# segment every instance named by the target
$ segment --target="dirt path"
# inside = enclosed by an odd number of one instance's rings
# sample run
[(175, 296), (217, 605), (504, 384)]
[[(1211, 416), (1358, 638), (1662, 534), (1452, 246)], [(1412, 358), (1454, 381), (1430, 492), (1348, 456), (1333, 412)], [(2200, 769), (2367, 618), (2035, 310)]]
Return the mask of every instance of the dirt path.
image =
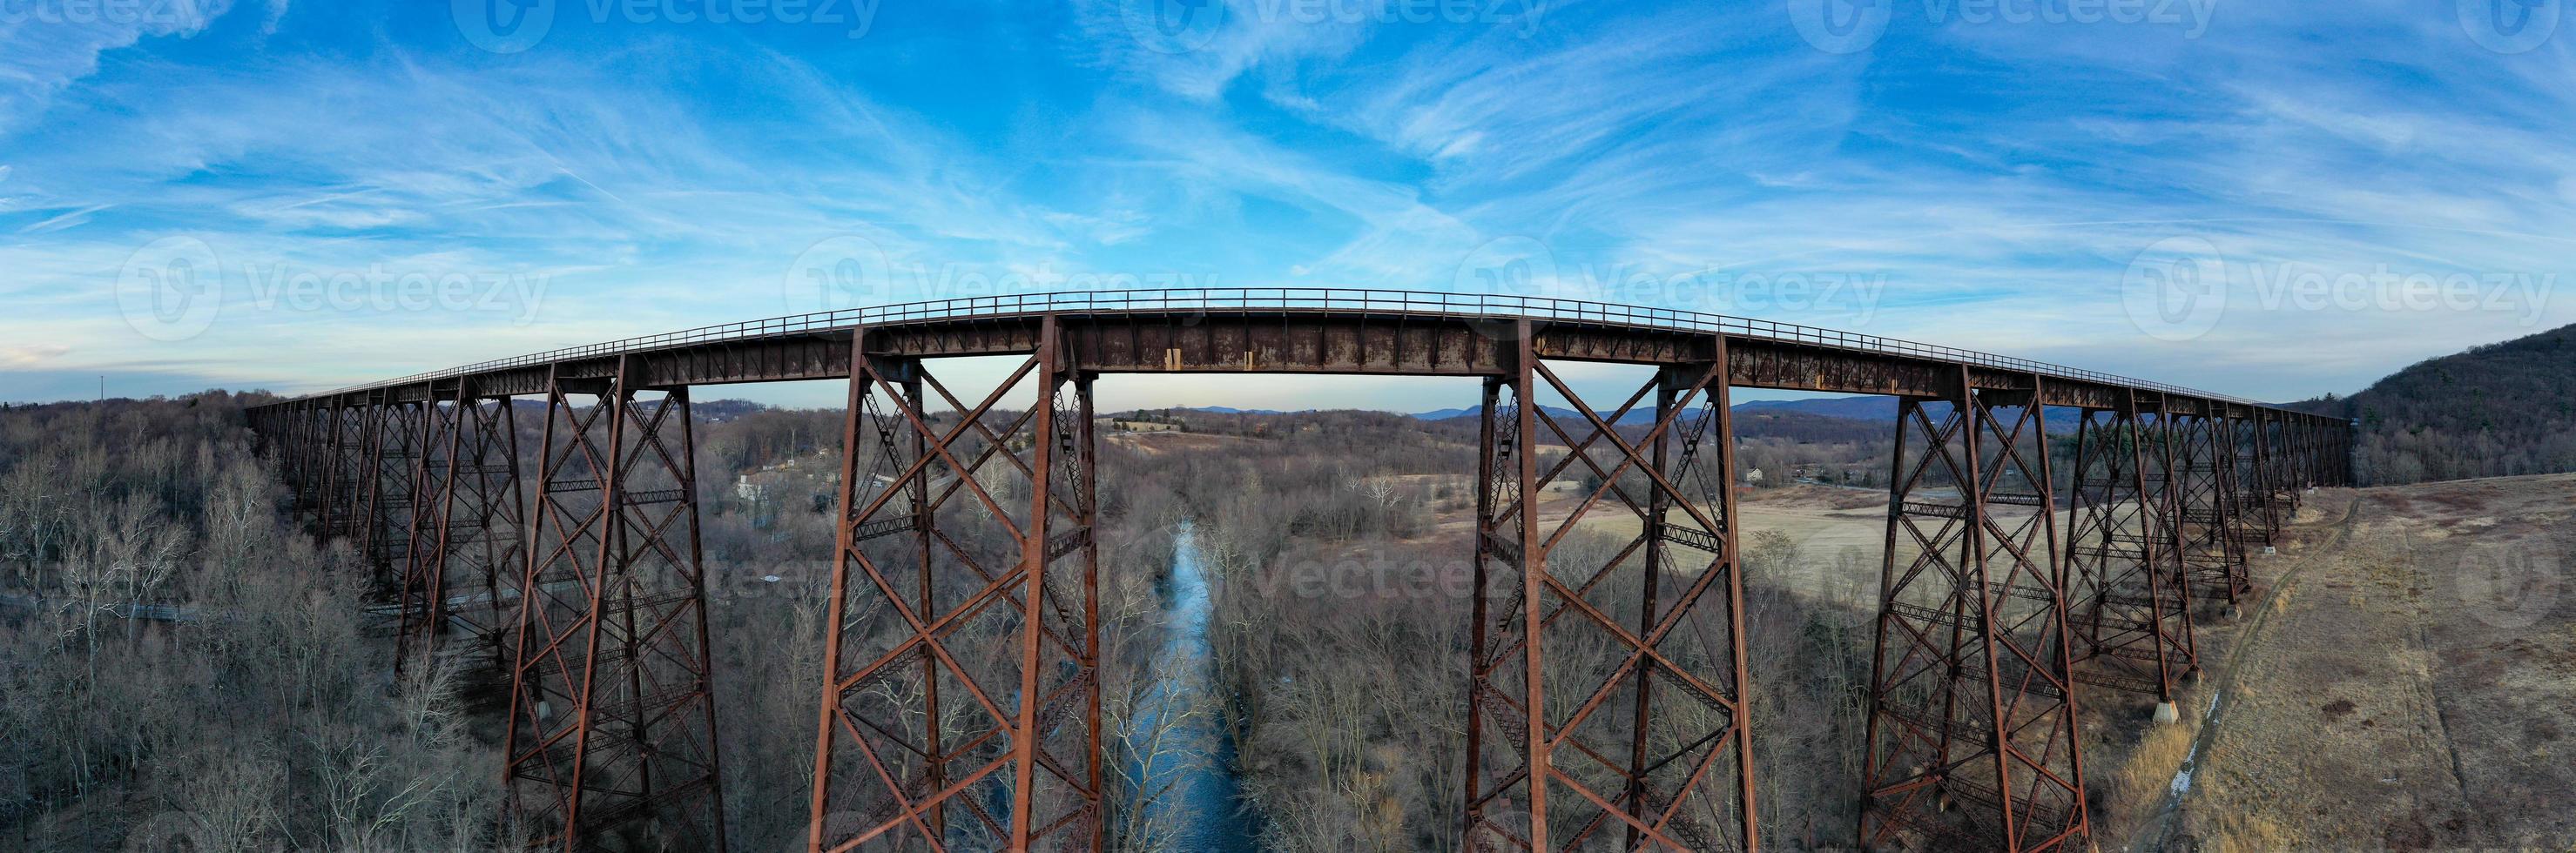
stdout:
[(2133, 842), (2125, 849), (2133, 851), (2161, 851), (2167, 849), (2180, 823), (2183, 803), (2195, 789), (2190, 780), (2201, 770), (2202, 757), (2215, 755), (2213, 747), (2230, 706), (2227, 698), (2236, 691), (2239, 670), (2250, 649), (2259, 648), (2266, 638), (2266, 628), (2304, 572), (2319, 562), (2320, 553), (2332, 554), (2348, 543), (2360, 503), (2359, 498), (2348, 499), (2340, 517), (2332, 523), (2330, 538), (2320, 549), (2306, 550), (2287, 565), (2279, 578), (2270, 582), (2270, 593), (2254, 609), (2239, 641), (2218, 669), (2215, 690), (2205, 711), (2200, 730), (2174, 784), (2170, 786), (2151, 819), (2141, 826)]

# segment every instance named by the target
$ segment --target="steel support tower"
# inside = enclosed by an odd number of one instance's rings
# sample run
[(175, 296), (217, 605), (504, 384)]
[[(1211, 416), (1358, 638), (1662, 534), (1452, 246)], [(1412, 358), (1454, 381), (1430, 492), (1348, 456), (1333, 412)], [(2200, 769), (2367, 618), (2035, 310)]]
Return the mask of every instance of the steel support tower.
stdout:
[[(1286, 373), (1452, 376), (1482, 383), (1473, 578), (1458, 829), (1469, 850), (1757, 849), (1749, 649), (1729, 405), (1733, 386), (1895, 396), (1901, 399), (1869, 703), (1861, 841), (1868, 846), (2073, 851), (2091, 844), (2075, 685), (2170, 700), (2197, 666), (2192, 601), (2236, 602), (2251, 589), (2246, 550), (2274, 544), (2308, 488), (2350, 484), (2351, 423), (2107, 374), (1877, 336), (1664, 309), (1486, 295), (1258, 288), (1029, 295), (882, 307), (753, 321), (494, 361), (258, 406), (251, 420), (309, 533), (350, 543), (386, 588), (406, 671), (441, 655), (482, 662), (506, 696), (508, 822), (499, 835), (550, 850), (722, 849), (724, 816), (689, 387), (819, 379), (849, 383), (811, 791), (808, 849), (1099, 850), (1108, 840), (1103, 731), (1093, 385), (1101, 374)], [(1614, 406), (1594, 405), (1561, 366), (1628, 365), (1646, 378)], [(932, 368), (962, 356), (1016, 360), (1005, 378), (960, 396)], [(1565, 537), (1602, 518), (1636, 522), (1612, 556), (1577, 560)], [(514, 399), (544, 399), (542, 435), (523, 463)], [(2073, 464), (2060, 488), (2050, 467), (2051, 430), (2072, 432)]]

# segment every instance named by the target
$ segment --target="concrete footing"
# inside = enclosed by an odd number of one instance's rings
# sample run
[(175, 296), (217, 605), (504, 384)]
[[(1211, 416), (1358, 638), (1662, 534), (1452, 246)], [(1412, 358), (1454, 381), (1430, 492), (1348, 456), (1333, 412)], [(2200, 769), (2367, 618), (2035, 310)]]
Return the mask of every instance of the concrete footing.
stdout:
[(2179, 718), (2178, 709), (2174, 702), (2160, 702), (2155, 707), (2151, 720), (2156, 724), (2168, 724), (2178, 722)]

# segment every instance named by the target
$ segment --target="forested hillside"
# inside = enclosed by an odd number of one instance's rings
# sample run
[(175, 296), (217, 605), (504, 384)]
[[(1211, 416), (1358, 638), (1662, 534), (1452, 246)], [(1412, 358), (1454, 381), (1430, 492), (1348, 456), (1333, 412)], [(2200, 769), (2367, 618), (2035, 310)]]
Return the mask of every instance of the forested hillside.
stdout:
[[(492, 676), (459, 657), (396, 679), (392, 638), (372, 569), (342, 540), (318, 546), (286, 513), (288, 494), (254, 452), (242, 409), (261, 396), (213, 392), (181, 398), (0, 407), (0, 851), (452, 851), (514, 849), (501, 825), (500, 714), (464, 687)], [(808, 820), (823, 599), (834, 538), (829, 512), (844, 417), (836, 410), (779, 410), (723, 399), (700, 405), (696, 469), (731, 850), (780, 850), (801, 844)], [(1122, 663), (1102, 674), (1120, 744), (1133, 741), (1129, 711), (1151, 690), (1137, 651), (1162, 645), (1152, 584), (1170, 560), (1170, 523), (1182, 514), (1156, 461), (1110, 442), (1102, 464), (1103, 568), (1122, 580), (1103, 589), (1105, 655)], [(1113, 836), (1121, 849), (1154, 850), (1164, 827), (1122, 808)], [(544, 420), (541, 405), (520, 402), (521, 470), (532, 470)], [(1121, 803), (1140, 802), (1125, 753), (1113, 765)], [(1353, 492), (1326, 515), (1347, 521), (1374, 504)]]
[(2358, 418), (2360, 434), (2355, 465), (2363, 484), (2397, 484), (2424, 481), (2576, 471), (2576, 326), (2570, 326), (2418, 363), (2395, 373), (2346, 399), (2327, 398), (2299, 403), (2301, 409)]

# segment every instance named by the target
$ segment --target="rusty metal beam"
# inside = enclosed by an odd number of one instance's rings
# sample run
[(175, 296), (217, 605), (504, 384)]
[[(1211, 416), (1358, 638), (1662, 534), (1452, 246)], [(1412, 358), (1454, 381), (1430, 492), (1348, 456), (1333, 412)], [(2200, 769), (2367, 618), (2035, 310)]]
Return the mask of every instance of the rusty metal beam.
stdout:
[(2178, 555), (2168, 542), (2170, 519), (2149, 479), (2151, 458), (2146, 447), (2157, 438), (2141, 420), (2133, 395), (2116, 409), (2085, 409), (2079, 419), (2065, 554), (2070, 570), (2071, 611), (2076, 625), (2076, 681), (2151, 696), (2159, 703), (2172, 702), (2181, 680), (2198, 669), (2194, 629), (2179, 570)]
[(2171, 434), (2176, 460), (2174, 485), (2181, 512), (2178, 529), (2189, 588), (2194, 599), (2216, 602), (2232, 609), (2251, 588), (2241, 541), (2233, 530), (2239, 514), (2233, 482), (2233, 442), (2224, 439), (2222, 422), (2202, 405), (2189, 413), (2173, 415)]
[(598, 399), (585, 409), (570, 400), (582, 386), (559, 378), (548, 394), (548, 418), (515, 631), (511, 712), (505, 736), (505, 774), (512, 820), (533, 830), (535, 847), (572, 851), (608, 843), (722, 850), (724, 835), (701, 556), (698, 547), (693, 442), (687, 389), (669, 389), (659, 401), (640, 401), (638, 384), (626, 375), (606, 386), (586, 386)]
[(419, 499), (419, 463), (425, 456), (426, 403), (411, 402), (378, 402), (365, 409), (365, 458), (359, 470), (353, 515), (349, 523), (354, 543), (372, 571), (375, 588), (389, 596), (398, 595), (410, 557), (412, 521)]
[[(1673, 323), (1672, 312), (1566, 303), (1543, 320), (1388, 308), (1194, 309), (1148, 307), (943, 317), (927, 311), (870, 326), (876, 355), (928, 358), (1033, 352), (1041, 326), (1053, 324), (1068, 356), (1093, 373), (1292, 372), (1482, 377), (1508, 375), (1515, 323), (1534, 325), (1533, 349), (1549, 360), (1671, 364), (1707, 360), (1722, 338), (1731, 355), (1728, 381), (1734, 386), (1937, 397), (1961, 366), (1981, 390), (2029, 390), (2035, 363), (1819, 329), (1760, 323)], [(474, 378), (483, 394), (542, 394), (551, 378), (606, 380), (623, 369), (648, 386), (847, 379), (849, 330), (796, 323), (771, 333), (704, 337), (684, 333), (628, 343), (622, 354), (587, 348), (552, 354), (550, 363), (516, 361), (375, 386), (386, 402), (436, 400), (461, 378)], [(2110, 408), (2133, 382), (2069, 368), (2051, 374), (2043, 399), (2052, 405)], [(348, 395), (324, 397), (325, 405), (347, 405)]]
[[(1980, 393), (1963, 367), (1944, 400), (1902, 400), (1871, 692), (1860, 838), (1863, 846), (1948, 846), (2017, 851), (2084, 850), (2090, 836), (2066, 620), (2065, 571), (2056, 565), (2053, 491), (2047, 475), (2043, 390)], [(1922, 458), (1909, 464), (1903, 448), (1922, 448)], [(1936, 417), (1928, 402), (1948, 404)]]
[(454, 637), (467, 652), (507, 672), (512, 662), (507, 645), (526, 561), (526, 512), (520, 477), (513, 399), (475, 397), (468, 383), (459, 383), (446, 403), (429, 405), (426, 448), (419, 467), (421, 504), (411, 527), (412, 549), (403, 584), (397, 666), (407, 666), (437, 652)]
[[(1550, 369), (1539, 346), (1526, 345), (1511, 376), (1487, 381), (1481, 460), (1465, 831), (1475, 849), (1591, 849), (1619, 837), (1629, 849), (1746, 850), (1758, 847), (1750, 734), (1740, 560), (1734, 533), (1733, 454), (1722, 348), (1698, 362), (1659, 365), (1646, 384), (1616, 406), (1595, 406)], [(1566, 564), (1554, 549), (1587, 518), (1624, 512), (1636, 516), (1640, 532), (1603, 563)], [(1602, 483), (1559, 518), (1542, 516), (1540, 499), (1550, 486), (1585, 474)], [(1585, 670), (1549, 660), (1551, 645), (1607, 648), (1606, 667)], [(1641, 430), (1613, 427), (1651, 394), (1657, 417)], [(1556, 416), (1551, 396), (1576, 415)], [(1527, 326), (1514, 330), (1520, 341), (1536, 340)]]
[[(843, 350), (851, 358), (835, 565), (828, 622), (807, 849), (1101, 849), (1106, 830), (1098, 684), (1097, 511), (1089, 375), (1051, 330), (1042, 327), (1023, 364), (976, 403), (957, 398), (916, 358), (882, 356), (875, 334), (862, 329)], [(1025, 505), (1002, 500), (1025, 487)]]

